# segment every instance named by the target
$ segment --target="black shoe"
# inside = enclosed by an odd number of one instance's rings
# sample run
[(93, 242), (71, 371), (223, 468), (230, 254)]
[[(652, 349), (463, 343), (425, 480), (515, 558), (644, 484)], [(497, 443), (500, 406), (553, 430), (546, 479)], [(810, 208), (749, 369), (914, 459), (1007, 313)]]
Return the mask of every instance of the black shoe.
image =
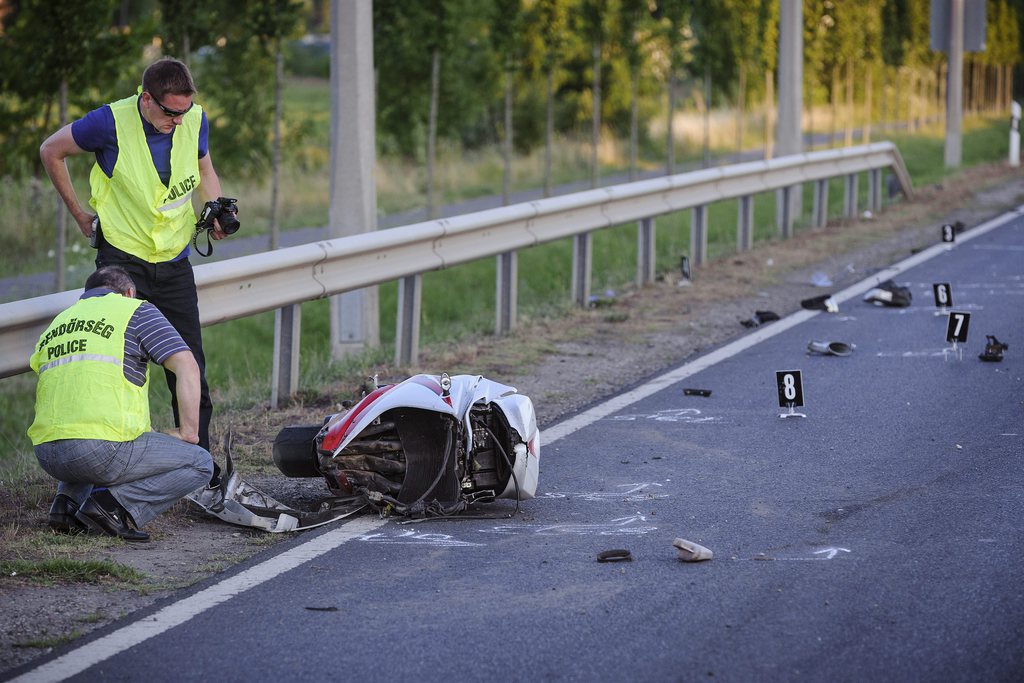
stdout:
[(77, 503), (67, 495), (57, 494), (53, 500), (48, 515), (48, 524), (51, 529), (64, 533), (75, 533), (84, 532), (89, 529), (77, 519), (75, 515), (79, 507)]
[(982, 361), (991, 362), (1000, 362), (1003, 358), (1003, 352), (1008, 349), (1008, 344), (1000, 342), (994, 335), (986, 335), (987, 342), (984, 352), (978, 356)]
[(77, 519), (90, 529), (105, 535), (119, 537), (126, 541), (146, 542), (150, 539), (147, 533), (133, 529), (128, 522), (128, 515), (123, 509), (112, 511), (105, 509), (91, 497), (81, 506), (75, 515)]

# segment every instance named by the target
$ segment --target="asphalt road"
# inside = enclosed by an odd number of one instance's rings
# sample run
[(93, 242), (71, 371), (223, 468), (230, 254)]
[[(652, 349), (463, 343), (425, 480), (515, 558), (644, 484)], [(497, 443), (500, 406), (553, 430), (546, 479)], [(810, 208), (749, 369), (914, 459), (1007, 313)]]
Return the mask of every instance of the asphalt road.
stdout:
[[(1019, 528), (1024, 492), (1024, 347), (1024, 219), (1015, 219), (982, 235), (986, 226), (961, 236), (961, 242), (895, 275), (914, 292), (911, 308), (878, 308), (847, 292), (838, 314), (804, 312), (758, 329), (741, 342), (711, 353), (718, 362), (690, 364), (647, 393), (642, 385), (613, 411), (597, 409), (568, 428), (553, 427), (541, 452), (540, 494), (511, 519), (427, 522), (407, 526), (365, 515), (337, 528), (300, 536), (193, 590), (192, 603), (215, 605), (191, 617), (180, 603), (161, 603), (68, 647), (37, 676), (82, 681), (446, 680), (1007, 681), (1024, 677), (1024, 537)], [(972, 315), (961, 361), (950, 353), (946, 315), (936, 315), (931, 285), (950, 282), (955, 310)], [(802, 373), (806, 417), (780, 418), (775, 372), (794, 370)], [(710, 562), (680, 563), (671, 542), (677, 536), (701, 543), (716, 553)], [(809, 340), (855, 343), (850, 357), (807, 355)], [(980, 362), (986, 333), (1010, 344), (1003, 363)], [(629, 548), (632, 562), (597, 563), (599, 551)], [(685, 396), (683, 387), (711, 388), (711, 397)]]

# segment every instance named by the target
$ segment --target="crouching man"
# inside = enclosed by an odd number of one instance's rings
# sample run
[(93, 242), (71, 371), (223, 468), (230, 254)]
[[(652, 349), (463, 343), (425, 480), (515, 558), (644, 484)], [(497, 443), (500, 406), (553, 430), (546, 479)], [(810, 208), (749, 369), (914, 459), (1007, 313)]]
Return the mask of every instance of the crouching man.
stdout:
[[(208, 483), (214, 469), (210, 454), (198, 445), (200, 372), (191, 350), (154, 305), (134, 298), (137, 289), (128, 273), (116, 265), (96, 270), (86, 281), (85, 292), (77, 302), (57, 316), (41, 336), (29, 363), (38, 376), (34, 421), (28, 430), (40, 467), (60, 482), (49, 515), (49, 526), (60, 531), (81, 531), (119, 537), (127, 541), (148, 541), (149, 535), (139, 529), (181, 498)], [(165, 433), (151, 431), (148, 392), (148, 363), (150, 359), (176, 374), (180, 426)]]

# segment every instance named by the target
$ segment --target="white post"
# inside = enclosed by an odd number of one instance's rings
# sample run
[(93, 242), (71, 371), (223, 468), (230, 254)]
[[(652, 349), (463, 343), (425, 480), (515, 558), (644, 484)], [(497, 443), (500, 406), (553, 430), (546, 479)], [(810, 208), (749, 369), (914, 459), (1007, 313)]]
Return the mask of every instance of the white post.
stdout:
[(1014, 100), (1011, 105), (1011, 118), (1009, 142), (1009, 165), (1013, 167), (1019, 166), (1020, 162), (1020, 133), (1021, 105)]

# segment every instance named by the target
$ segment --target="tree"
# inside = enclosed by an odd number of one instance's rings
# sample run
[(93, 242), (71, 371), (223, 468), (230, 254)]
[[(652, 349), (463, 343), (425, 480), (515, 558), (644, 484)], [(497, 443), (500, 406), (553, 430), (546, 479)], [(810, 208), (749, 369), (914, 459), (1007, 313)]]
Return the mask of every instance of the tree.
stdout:
[(504, 88), (502, 139), (503, 173), (502, 189), (503, 205), (507, 205), (510, 201), (512, 174), (514, 81), (521, 55), (521, 27), (524, 21), (522, 0), (495, 0), (491, 31), (495, 51), (502, 65)]
[(545, 82), (545, 115), (543, 184), (545, 197), (550, 196), (552, 191), (552, 153), (555, 124), (555, 94), (556, 74), (563, 59), (568, 38), (569, 23), (568, 19), (569, 9), (567, 0), (537, 0), (532, 10), (526, 15), (525, 30), (527, 35), (533, 37), (533, 41), (527, 53), (527, 60), (533, 67), (533, 72), (542, 72)]
[[(110, 25), (117, 3), (113, 0), (85, 0), (75, 3), (48, 2), (44, 0), (24, 1), (18, 9), (6, 16), (0, 52), (0, 113), (0, 134), (5, 152), (0, 159), (0, 175), (30, 171), (37, 177), (41, 171), (37, 150), (44, 137), (69, 121), (69, 111), (96, 107), (99, 93), (109, 93), (139, 45), (132, 33)], [(55, 287), (63, 291), (65, 282), (66, 209), (59, 198), (55, 198)], [(56, 122), (52, 122), (55, 99), (57, 106)]]
[(266, 0), (260, 3), (253, 3), (247, 7), (246, 19), (249, 31), (256, 37), (262, 52), (274, 60), (274, 111), (272, 132), (271, 183), (271, 217), (269, 249), (277, 249), (279, 239), (279, 212), (278, 199), (280, 180), (281, 152), (281, 124), (283, 112), (283, 41), (296, 33), (300, 26), (302, 5), (295, 0)]

